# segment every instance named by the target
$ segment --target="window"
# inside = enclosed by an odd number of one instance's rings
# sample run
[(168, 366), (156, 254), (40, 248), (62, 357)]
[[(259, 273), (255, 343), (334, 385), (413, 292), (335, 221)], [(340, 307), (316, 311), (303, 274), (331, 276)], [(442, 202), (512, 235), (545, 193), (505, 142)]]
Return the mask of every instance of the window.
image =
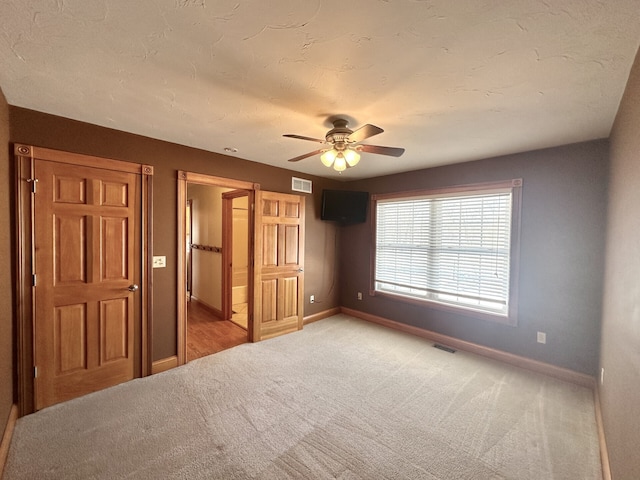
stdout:
[(518, 179), (507, 182), (485, 184), (400, 194), (373, 195), (375, 217), (373, 281), (374, 294), (387, 294), (411, 300), (432, 302), (445, 307), (472, 310), (478, 315), (507, 324), (516, 324), (516, 281), (519, 226), (519, 210), (522, 180)]

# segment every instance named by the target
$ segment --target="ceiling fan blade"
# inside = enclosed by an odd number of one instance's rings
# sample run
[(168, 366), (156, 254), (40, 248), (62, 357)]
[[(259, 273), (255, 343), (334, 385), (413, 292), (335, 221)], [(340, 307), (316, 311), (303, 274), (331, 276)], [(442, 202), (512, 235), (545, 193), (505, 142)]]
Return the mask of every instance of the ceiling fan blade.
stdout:
[(405, 148), (392, 147), (369, 145), (362, 144), (357, 146), (357, 150), (370, 153), (391, 156), (395, 157), (399, 157), (405, 152)]
[(318, 139), (309, 137), (292, 134), (284, 134), (283, 136), (285, 137), (297, 139), (312, 141), (322, 143), (326, 143), (326, 140), (322, 139)]
[(305, 154), (299, 156), (288, 160), (290, 162), (296, 162), (315, 155), (323, 153), (326, 149), (321, 149)]
[(378, 134), (382, 133), (384, 130), (376, 126), (370, 124), (366, 124), (358, 129), (351, 133), (348, 138), (349, 142), (359, 142)]

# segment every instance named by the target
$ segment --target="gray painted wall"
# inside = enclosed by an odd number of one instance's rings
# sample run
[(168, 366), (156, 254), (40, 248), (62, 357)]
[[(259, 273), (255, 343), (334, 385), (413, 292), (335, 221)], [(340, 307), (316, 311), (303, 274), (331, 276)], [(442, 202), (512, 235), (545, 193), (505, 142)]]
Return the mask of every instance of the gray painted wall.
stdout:
[[(518, 325), (514, 327), (496, 324), (473, 317), (369, 295), (371, 224), (343, 227), (341, 305), (351, 308), (591, 375), (595, 374), (598, 365), (606, 208), (608, 172), (608, 142), (602, 140), (424, 170), (348, 183), (347, 188), (378, 193), (430, 188), (519, 178), (523, 179)], [(547, 332), (546, 345), (536, 343), (536, 331)], [(365, 292), (363, 301), (356, 300), (356, 291)]]

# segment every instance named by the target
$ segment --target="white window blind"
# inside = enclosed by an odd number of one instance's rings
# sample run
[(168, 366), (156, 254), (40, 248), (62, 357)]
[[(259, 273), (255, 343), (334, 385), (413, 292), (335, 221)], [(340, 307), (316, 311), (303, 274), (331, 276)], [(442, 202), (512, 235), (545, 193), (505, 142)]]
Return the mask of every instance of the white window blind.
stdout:
[(504, 316), (508, 315), (512, 205), (512, 192), (510, 188), (501, 191), (461, 193), (443, 195), (382, 199), (376, 202), (375, 290), (470, 308)]

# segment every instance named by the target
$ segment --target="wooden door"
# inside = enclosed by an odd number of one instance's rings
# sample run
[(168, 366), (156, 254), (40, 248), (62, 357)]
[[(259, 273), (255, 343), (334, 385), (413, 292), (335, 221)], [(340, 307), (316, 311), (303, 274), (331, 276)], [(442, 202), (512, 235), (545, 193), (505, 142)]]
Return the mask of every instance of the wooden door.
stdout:
[(140, 317), (138, 285), (140, 281), (140, 176), (131, 173), (39, 160), (35, 160), (34, 174), (38, 181), (34, 200), (35, 268), (35, 289), (34, 361), (36, 368), (35, 391), (35, 407), (38, 409), (133, 379), (139, 366), (136, 357), (135, 339)]
[[(237, 284), (234, 280), (234, 273), (237, 267), (234, 261), (234, 257), (237, 257), (236, 252), (236, 247), (240, 246), (240, 242), (246, 242), (242, 249), (247, 256), (251, 246), (251, 237), (248, 233), (248, 216), (245, 223), (244, 233), (240, 236), (235, 226), (234, 205), (234, 200), (246, 197), (246, 204), (251, 193), (247, 190), (235, 190), (222, 193), (222, 228), (223, 232), (222, 251), (222, 263), (223, 267), (222, 284), (222, 306), (223, 318), (226, 320), (232, 320), (234, 315), (233, 308), (234, 288)], [(248, 299), (244, 298), (240, 303), (248, 303)], [(248, 265), (245, 270), (248, 272)], [(248, 285), (246, 289), (248, 292)]]
[(304, 253), (304, 225), (305, 199), (301, 196), (262, 191), (256, 191), (255, 204), (254, 254), (255, 258), (254, 271), (254, 298), (253, 341), (258, 341), (302, 329), (303, 321)]

